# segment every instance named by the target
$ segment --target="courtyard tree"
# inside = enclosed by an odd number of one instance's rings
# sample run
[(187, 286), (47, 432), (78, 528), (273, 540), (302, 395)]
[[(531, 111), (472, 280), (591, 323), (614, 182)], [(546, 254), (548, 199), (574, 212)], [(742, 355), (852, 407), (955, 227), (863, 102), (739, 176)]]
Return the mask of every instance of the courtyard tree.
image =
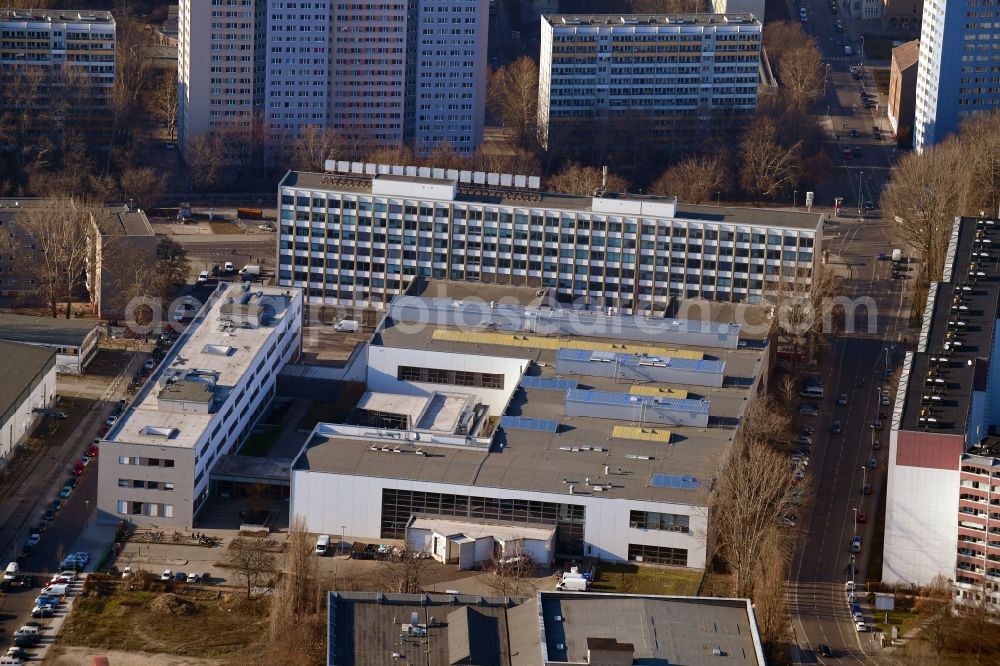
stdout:
[(246, 589), (247, 600), (251, 598), (254, 588), (265, 586), (274, 574), (276, 567), (275, 557), (272, 553), (269, 541), (263, 538), (238, 536), (231, 541), (225, 555), (225, 561), (232, 569), (237, 579), (242, 579)]
[(710, 200), (729, 187), (726, 161), (721, 156), (711, 155), (686, 157), (665, 171), (653, 184), (650, 189), (651, 193), (661, 196), (677, 196), (680, 202), (697, 204)]
[[(547, 189), (553, 192), (589, 196), (602, 187), (603, 177), (602, 169), (573, 163), (566, 166), (560, 171), (547, 179), (546, 184)], [(612, 173), (608, 173), (606, 187), (606, 191), (623, 193), (628, 190), (628, 181), (622, 177)]]
[(518, 144), (522, 147), (529, 147), (535, 145), (538, 95), (538, 65), (530, 56), (523, 56), (508, 65), (499, 67), (490, 73), (487, 90), (487, 106), (491, 114), (505, 126), (512, 130)]

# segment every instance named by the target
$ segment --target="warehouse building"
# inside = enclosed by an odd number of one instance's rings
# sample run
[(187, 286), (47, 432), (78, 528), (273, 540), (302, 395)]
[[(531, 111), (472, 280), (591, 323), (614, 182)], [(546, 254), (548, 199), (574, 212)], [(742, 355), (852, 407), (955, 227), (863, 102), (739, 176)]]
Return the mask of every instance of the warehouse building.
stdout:
[(579, 196), (542, 193), (539, 178), (517, 175), (329, 161), (328, 174), (288, 172), (279, 185), (280, 232), (277, 251), (278, 285), (302, 287), (309, 304), (382, 309), (416, 277), (551, 289), (560, 300), (573, 301), (592, 310), (663, 316), (677, 298), (741, 303), (759, 303), (769, 283), (791, 275), (808, 285), (820, 262), (824, 215), (816, 213), (681, 204), (674, 198), (605, 194)]
[[(476, 562), (525, 550), (544, 563), (556, 556), (587, 557), (701, 568), (705, 567), (709, 493), (747, 407), (759, 391), (768, 369), (765, 341), (742, 338), (739, 325), (588, 313), (538, 306), (535, 290), (430, 280), (394, 300), (364, 353), (355, 358), (364, 367), (345, 371), (365, 380), (367, 391), (343, 423), (319, 423), (292, 466), (291, 514), (304, 518), (311, 532), (350, 535), (361, 540), (406, 540), (445, 561)], [(559, 364), (574, 351), (572, 373)], [(578, 335), (546, 332), (580, 330)], [(590, 363), (575, 359), (590, 354)], [(497, 300), (482, 302), (484, 293)]]
[(0, 376), (3, 380), (0, 384), (0, 471), (5, 468), (17, 447), (24, 442), (43, 416), (54, 405), (56, 394), (56, 353), (52, 350), (36, 346), (0, 341)]
[(67, 319), (60, 317), (35, 316), (0, 313), (0, 340), (14, 342), (46, 348), (56, 353), (56, 371), (65, 374), (81, 374), (98, 352), (99, 327), (97, 321), (85, 319)]

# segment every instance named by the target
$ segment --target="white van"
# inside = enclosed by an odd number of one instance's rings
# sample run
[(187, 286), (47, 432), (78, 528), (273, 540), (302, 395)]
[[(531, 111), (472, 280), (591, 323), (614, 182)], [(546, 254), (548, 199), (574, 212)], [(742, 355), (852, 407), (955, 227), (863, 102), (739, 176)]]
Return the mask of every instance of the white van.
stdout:
[(324, 556), (328, 554), (330, 550), (330, 536), (325, 534), (318, 536), (315, 548), (315, 553), (320, 556)]
[(803, 398), (814, 399), (823, 399), (824, 393), (823, 387), (812, 385), (801, 388), (799, 396)]
[(579, 575), (567, 575), (565, 574), (556, 587), (556, 590), (561, 591), (576, 591), (583, 592), (588, 590), (589, 586), (589, 581), (581, 576)]
[(7, 566), (3, 575), (3, 581), (12, 581), (19, 575), (20, 571), (18, 563), (12, 560)]
[(333, 329), (339, 332), (358, 332), (360, 324), (357, 320), (339, 320), (335, 325)]

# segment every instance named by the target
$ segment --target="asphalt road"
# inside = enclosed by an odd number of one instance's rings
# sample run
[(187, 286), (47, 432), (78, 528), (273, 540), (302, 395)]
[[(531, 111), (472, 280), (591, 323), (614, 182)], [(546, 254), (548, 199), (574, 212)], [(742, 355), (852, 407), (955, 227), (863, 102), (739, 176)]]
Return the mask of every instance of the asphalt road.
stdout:
[[(823, 101), (829, 153), (838, 169), (817, 193), (817, 203), (828, 207), (834, 197), (843, 197), (841, 217), (828, 227), (825, 246), (849, 265), (848, 295), (856, 299), (871, 299), (878, 316), (874, 330), (867, 329), (863, 307), (847, 319), (862, 325), (835, 338), (821, 369), (825, 390), (818, 418), (799, 417), (801, 424), (815, 427), (807, 476), (815, 494), (810, 511), (800, 517), (801, 542), (791, 564), (789, 593), (798, 662), (874, 664), (873, 632), (858, 632), (845, 594), (845, 581), (854, 580), (863, 586), (872, 550), (881, 497), (884, 492), (889, 420), (875, 433), (870, 425), (881, 410), (890, 418), (892, 406), (881, 407), (879, 393), (887, 363), (898, 368), (904, 353), (903, 338), (914, 338), (905, 330), (908, 308), (902, 306), (905, 281), (891, 279), (889, 261), (877, 261), (878, 252), (891, 250), (886, 227), (878, 217), (878, 210), (865, 211), (867, 200), (875, 207), (898, 152), (885, 113), (885, 95), (878, 95), (869, 76), (856, 79), (849, 70), (860, 63), (856, 25), (843, 14), (832, 14), (827, 0), (805, 0), (809, 21), (802, 26), (815, 37), (829, 66)], [(865, 109), (861, 100), (862, 89), (877, 95), (878, 109)], [(849, 543), (856, 534), (863, 538), (862, 551), (853, 560)], [(829, 660), (817, 655), (820, 644), (831, 646), (836, 658)], [(844, 430), (837, 436), (829, 431), (833, 419), (840, 420)], [(859, 599), (867, 622), (873, 622), (872, 609)], [(861, 157), (845, 157), (844, 146), (861, 150)], [(845, 40), (852, 44), (855, 55), (847, 58), (842, 50)], [(861, 525), (855, 522), (856, 512), (865, 512), (869, 520)], [(839, 393), (848, 393), (848, 405), (836, 405)], [(877, 460), (875, 470), (863, 469), (872, 456)], [(882, 140), (873, 139), (873, 125), (881, 128)], [(863, 483), (871, 483), (872, 495), (862, 495)], [(840, 18), (847, 33), (836, 31), (835, 21)], [(882, 443), (879, 452), (872, 448), (874, 438)], [(793, 16), (799, 16), (793, 2)]]
[(209, 235), (193, 234), (191, 235), (175, 235), (171, 237), (186, 249), (194, 278), (203, 270), (211, 270), (213, 265), (223, 266), (226, 261), (232, 262), (237, 269), (249, 264), (262, 264), (272, 271), (277, 251), (276, 246), (277, 240), (275, 234), (231, 235)]

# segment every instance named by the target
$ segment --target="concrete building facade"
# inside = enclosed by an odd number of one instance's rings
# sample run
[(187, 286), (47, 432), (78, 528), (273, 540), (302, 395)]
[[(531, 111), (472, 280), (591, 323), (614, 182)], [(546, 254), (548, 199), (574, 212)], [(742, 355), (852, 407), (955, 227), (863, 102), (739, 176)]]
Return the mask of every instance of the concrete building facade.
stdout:
[(249, 131), (262, 109), (264, 93), (263, 57), (265, 46), (267, 2), (263, 0), (179, 0), (178, 55), (178, 97), (177, 120), (178, 144), (182, 151), (192, 137), (218, 132), (220, 128), (229, 127)]
[(126, 318), (132, 284), (135, 279), (137, 266), (147, 267), (155, 264), (157, 241), (147, 217), (141, 209), (131, 210), (127, 205), (102, 209), (91, 216), (92, 228), (92, 250), (88, 255), (85, 284), (95, 313), (102, 319), (116, 321)]
[(882, 580), (887, 583), (926, 585), (939, 575), (954, 582), (959, 601), (984, 601), (1000, 609), (1000, 529), (996, 493), (1000, 483), (999, 446), (995, 433), (1000, 424), (1000, 366), (993, 362), (1000, 350), (1000, 339), (996, 336), (1000, 288), (995, 266), (981, 252), (1000, 240), (997, 219), (956, 218), (943, 280), (931, 286), (917, 350), (906, 355), (892, 419)]
[(528, 177), (426, 169), (411, 176), (396, 176), (404, 167), (353, 164), (360, 175), (289, 172), (279, 184), (278, 284), (305, 288), (310, 304), (382, 308), (415, 277), (493, 282), (555, 289), (561, 298), (576, 301), (595, 311), (613, 307), (622, 313), (663, 314), (673, 298), (696, 298), (732, 302), (760, 302), (767, 281), (793, 274), (808, 282), (821, 255), (823, 215), (799, 212), (684, 205), (669, 198), (548, 195), (527, 187)]
[(112, 521), (124, 518), (136, 524), (160, 527), (189, 528), (209, 494), (209, 472), (221, 457), (236, 451), (274, 396), (277, 372), (301, 354), (302, 298), (297, 290), (223, 283), (213, 293), (101, 443), (101, 458), (97, 504), (99, 521)]
[(920, 40), (912, 40), (892, 50), (889, 91), (887, 99), (887, 115), (897, 140), (902, 141), (908, 138), (907, 145), (911, 144), (915, 110), (917, 73)]
[(0, 341), (0, 376), (4, 377), (0, 385), (0, 470), (5, 468), (17, 448), (30, 434), (39, 423), (45, 410), (53, 407), (56, 396), (56, 355), (53, 350), (12, 342)]
[(538, 110), (538, 136), (545, 146), (592, 137), (596, 129), (625, 132), (641, 126), (643, 143), (688, 146), (711, 133), (729, 131), (752, 119), (757, 108), (762, 32), (761, 21), (751, 14), (675, 14), (667, 15), (550, 15), (541, 17), (541, 35)]
[(11, 9), (6, 9), (0, 10), (0, 111), (24, 112), (27, 107), (34, 107), (36, 117), (45, 119), (27, 129), (32, 133), (86, 129), (91, 142), (110, 136), (109, 128), (111, 105), (116, 73), (116, 24), (109, 11), (88, 11)]
[(1000, 27), (995, 21), (996, 11), (992, 6), (973, 0), (928, 0), (924, 3), (918, 68), (913, 146), (919, 152), (931, 147), (957, 131), (963, 119), (980, 111), (996, 110), (1000, 105)]

